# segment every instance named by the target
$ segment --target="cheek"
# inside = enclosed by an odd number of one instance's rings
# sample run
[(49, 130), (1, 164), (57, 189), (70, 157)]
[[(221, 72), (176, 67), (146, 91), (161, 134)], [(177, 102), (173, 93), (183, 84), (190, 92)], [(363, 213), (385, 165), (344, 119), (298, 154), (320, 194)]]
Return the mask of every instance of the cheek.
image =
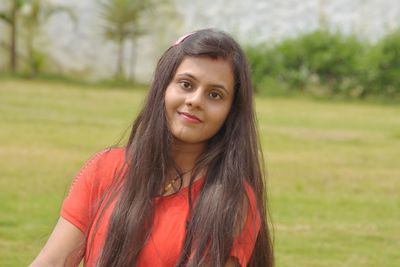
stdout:
[(229, 114), (230, 110), (230, 106), (228, 107), (227, 107), (222, 111), (220, 110), (214, 113), (215, 114), (214, 116), (213, 125), (216, 131), (218, 131), (222, 126), (226, 120)]
[(168, 87), (165, 93), (165, 104), (164, 102), (166, 113), (167, 111), (167, 116), (170, 117), (172, 115), (174, 107), (174, 100), (173, 93)]

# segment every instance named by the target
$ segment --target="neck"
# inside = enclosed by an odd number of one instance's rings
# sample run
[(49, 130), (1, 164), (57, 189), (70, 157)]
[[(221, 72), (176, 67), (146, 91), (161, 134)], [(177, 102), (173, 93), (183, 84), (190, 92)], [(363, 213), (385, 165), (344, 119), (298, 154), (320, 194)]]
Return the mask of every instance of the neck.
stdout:
[(194, 168), (197, 159), (203, 151), (205, 146), (205, 143), (192, 144), (184, 143), (174, 140), (173, 144), (172, 145), (171, 155), (174, 160), (181, 170), (181, 171), (185, 172)]
[[(182, 180), (181, 187), (188, 187), (191, 175), (191, 172), (195, 166), (197, 160), (200, 155), (203, 151), (206, 143), (193, 144), (183, 143), (178, 140), (174, 139), (171, 150), (171, 155), (173, 159), (179, 168), (182, 173), (183, 174), (179, 177), (183, 179)], [(168, 170), (172, 173), (170, 175), (171, 179), (165, 186), (162, 195), (168, 195), (174, 192), (178, 189), (175, 186), (176, 178), (177, 178), (175, 170)]]

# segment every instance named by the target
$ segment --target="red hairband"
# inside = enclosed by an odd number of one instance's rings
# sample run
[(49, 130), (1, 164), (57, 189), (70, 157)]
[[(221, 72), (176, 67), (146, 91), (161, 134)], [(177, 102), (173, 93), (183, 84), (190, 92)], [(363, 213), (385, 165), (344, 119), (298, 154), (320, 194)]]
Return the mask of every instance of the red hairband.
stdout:
[(195, 33), (196, 32), (193, 32), (189, 33), (180, 37), (173, 45), (174, 46), (179, 45), (181, 43), (188, 37)]

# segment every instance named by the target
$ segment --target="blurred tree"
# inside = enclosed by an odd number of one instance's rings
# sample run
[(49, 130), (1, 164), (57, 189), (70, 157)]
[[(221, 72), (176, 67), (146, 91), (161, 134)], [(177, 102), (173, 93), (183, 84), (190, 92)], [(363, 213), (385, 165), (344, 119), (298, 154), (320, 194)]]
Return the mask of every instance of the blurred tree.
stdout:
[(320, 29), (326, 30), (328, 26), (327, 16), (326, 11), (326, 0), (319, 0), (318, 3), (318, 25)]
[[(183, 18), (177, 10), (174, 0), (157, 0), (156, 4), (152, 3), (150, 8), (143, 13), (139, 22), (143, 33), (153, 33), (148, 41), (152, 43), (152, 48), (156, 53), (158, 55), (165, 51), (165, 47), (170, 45), (172, 40), (178, 37), (176, 36), (182, 34), (183, 28)], [(137, 59), (137, 38), (130, 38), (131, 48), (129, 67), (130, 66), (129, 77), (133, 81), (135, 77), (135, 67)], [(168, 23), (164, 22), (168, 21)]]
[(8, 11), (0, 11), (0, 20), (4, 22), (9, 25), (10, 29), (9, 51), (10, 65), (10, 70), (14, 73), (16, 72), (17, 68), (17, 32), (18, 14), (21, 8), (27, 0), (8, 0), (9, 2), (7, 7)]
[(6, 23), (10, 28), (10, 38), (8, 46), (9, 47), (10, 69), (14, 74), (17, 70), (17, 67), (19, 55), (17, 50), (18, 46), (17, 44), (19, 32), (19, 26), (23, 26), (25, 36), (26, 54), (27, 54), (26, 58), (30, 69), (31, 75), (34, 75), (38, 70), (44, 59), (45, 55), (36, 50), (34, 46), (34, 38), (38, 36), (38, 31), (40, 28), (47, 20), (50, 16), (57, 12), (67, 12), (75, 22), (75, 17), (72, 11), (68, 8), (54, 5), (48, 0), (7, 0), (6, 11), (0, 11), (0, 20)]
[(124, 78), (123, 60), (124, 58), (124, 45), (127, 40), (131, 40), (134, 46), (136, 39), (146, 32), (144, 27), (140, 23), (142, 16), (151, 9), (154, 4), (152, 0), (143, 0), (139, 1), (125, 0), (99, 0), (99, 4), (101, 9), (100, 14), (105, 23), (103, 24), (104, 36), (108, 39), (117, 43), (118, 55), (117, 63), (116, 78)]
[(24, 28), (24, 32), (27, 60), (29, 68), (30, 74), (32, 76), (36, 75), (40, 70), (43, 66), (45, 58), (45, 54), (35, 47), (35, 37), (38, 37), (42, 26), (50, 17), (56, 13), (65, 12), (69, 16), (72, 21), (76, 23), (77, 19), (72, 9), (65, 6), (55, 5), (51, 1), (47, 0), (27, 0), (21, 10), (21, 22)]

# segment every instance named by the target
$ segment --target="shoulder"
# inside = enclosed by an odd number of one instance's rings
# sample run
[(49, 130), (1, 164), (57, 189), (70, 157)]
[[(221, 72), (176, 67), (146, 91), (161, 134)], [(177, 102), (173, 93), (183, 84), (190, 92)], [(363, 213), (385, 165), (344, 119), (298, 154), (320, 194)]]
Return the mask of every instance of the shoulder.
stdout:
[(108, 169), (112, 170), (120, 167), (124, 164), (125, 160), (125, 148), (121, 147), (111, 147), (113, 148), (108, 148), (101, 151), (95, 154), (90, 161), (92, 165), (94, 163), (96, 168), (100, 170), (108, 170)]
[(113, 166), (116, 166), (121, 163), (124, 159), (125, 148), (120, 147), (116, 147), (114, 148), (107, 148), (100, 151), (94, 154), (88, 159), (80, 170), (77, 176), (79, 176), (85, 171), (88, 169), (95, 169), (95, 170), (100, 167), (107, 168), (109, 168)]
[(96, 153), (89, 158), (81, 168), (74, 178), (70, 190), (70, 192), (77, 188), (87, 188), (84, 190), (88, 190), (89, 188), (100, 189), (100, 191), (112, 183), (113, 179), (120, 170), (122, 170), (125, 162), (125, 148), (119, 147), (111, 148), (104, 149)]
[(97, 207), (97, 204), (101, 202), (105, 193), (109, 191), (113, 186), (114, 178), (123, 173), (119, 171), (124, 169), (125, 148), (108, 148), (96, 153), (86, 161), (73, 180), (68, 193), (63, 203), (61, 211), (61, 216), (71, 222), (80, 229), (84, 234), (87, 229), (90, 220)]
[(90, 164), (94, 186), (99, 186), (101, 187), (110, 185), (115, 177), (121, 175), (125, 165), (125, 148), (121, 147), (114, 147), (105, 149), (95, 154), (88, 162), (89, 166)]

